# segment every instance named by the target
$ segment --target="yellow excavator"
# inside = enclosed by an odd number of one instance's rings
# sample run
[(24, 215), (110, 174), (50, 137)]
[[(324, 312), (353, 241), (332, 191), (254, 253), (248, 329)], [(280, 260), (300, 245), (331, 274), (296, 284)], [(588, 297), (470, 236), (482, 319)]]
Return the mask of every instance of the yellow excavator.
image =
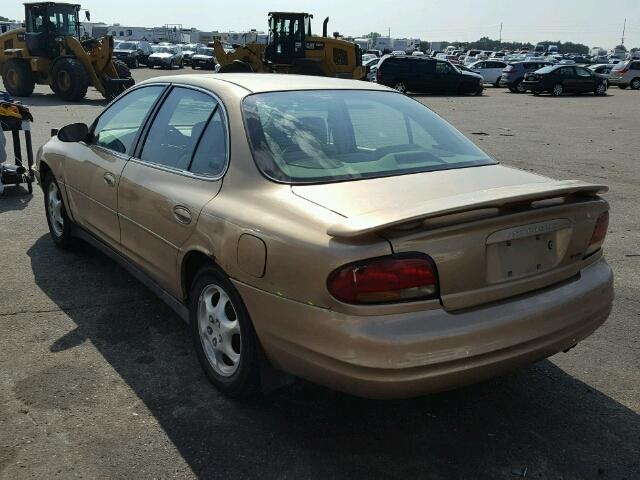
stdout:
[(85, 97), (88, 87), (92, 84), (106, 99), (111, 100), (135, 83), (128, 68), (124, 62), (113, 59), (113, 38), (109, 35), (100, 40), (81, 35), (79, 13), (81, 6), (76, 4), (49, 2), (25, 3), (25, 28), (16, 29), (0, 35), (0, 68), (5, 89), (14, 97), (28, 97), (33, 93), (35, 84), (49, 85), (58, 97), (66, 101), (79, 101)]
[(268, 13), (269, 32), (269, 40), (268, 44), (252, 43), (242, 46), (237, 46), (231, 51), (225, 49), (220, 41), (216, 40), (210, 44), (214, 49), (215, 56), (220, 68), (219, 73), (234, 72), (283, 73), (335, 77), (361, 80), (366, 76), (366, 70), (362, 65), (360, 47), (354, 43), (336, 38), (329, 37), (327, 33), (328, 18), (324, 20), (322, 36), (314, 36), (311, 31), (311, 20), (313, 16), (307, 13), (272, 12)]

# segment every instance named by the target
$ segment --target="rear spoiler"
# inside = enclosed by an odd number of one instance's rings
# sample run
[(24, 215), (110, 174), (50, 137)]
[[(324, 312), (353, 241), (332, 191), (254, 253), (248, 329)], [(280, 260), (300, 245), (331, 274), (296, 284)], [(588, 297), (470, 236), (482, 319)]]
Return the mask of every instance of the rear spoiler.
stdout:
[(512, 204), (570, 196), (594, 196), (608, 191), (608, 186), (592, 184), (574, 180), (547, 182), (510, 186), (477, 191), (448, 197), (439, 198), (406, 208), (398, 208), (375, 211), (358, 216), (345, 219), (328, 227), (327, 234), (333, 237), (344, 238), (351, 238), (390, 228), (405, 223), (485, 208), (503, 207)]

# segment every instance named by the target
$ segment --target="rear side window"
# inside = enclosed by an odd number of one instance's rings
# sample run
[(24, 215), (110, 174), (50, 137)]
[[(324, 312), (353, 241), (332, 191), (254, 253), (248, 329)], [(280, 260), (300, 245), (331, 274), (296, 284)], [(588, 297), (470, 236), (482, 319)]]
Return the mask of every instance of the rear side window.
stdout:
[(185, 88), (174, 88), (162, 105), (148, 132), (140, 158), (148, 162), (180, 170), (188, 170), (191, 161), (202, 134), (216, 110), (218, 104), (214, 98), (202, 92)]
[(220, 108), (219, 105), (204, 131), (191, 162), (188, 170), (198, 175), (211, 176), (217, 176), (223, 173), (226, 166), (227, 158), (227, 133), (226, 124)]
[(565, 77), (570, 77), (574, 75), (574, 68), (572, 67), (561, 67), (558, 72), (560, 76)]
[(631, 69), (634, 70), (640, 70), (640, 62), (633, 62), (631, 66)]
[(621, 70), (625, 69), (628, 64), (628, 62), (620, 62), (616, 64), (615, 64), (613, 68), (613, 70)]
[(144, 120), (164, 89), (164, 86), (150, 86), (136, 89), (131, 91), (111, 105), (97, 120), (92, 130), (93, 134), (93, 144), (97, 145), (122, 154), (129, 152)]
[(353, 90), (319, 90), (264, 93), (251, 95), (244, 99), (243, 108), (246, 130), (257, 167), (270, 179), (286, 183), (322, 183), (355, 179), (379, 177), (446, 169), (486, 165), (495, 163), (464, 136), (419, 102), (397, 93)]

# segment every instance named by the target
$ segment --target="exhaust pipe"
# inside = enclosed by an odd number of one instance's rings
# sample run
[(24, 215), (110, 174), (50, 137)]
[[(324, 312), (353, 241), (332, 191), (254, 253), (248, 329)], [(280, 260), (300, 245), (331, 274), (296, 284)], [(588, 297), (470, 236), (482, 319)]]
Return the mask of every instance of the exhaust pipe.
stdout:
[(329, 17), (326, 17), (326, 18), (323, 23), (323, 37), (325, 37), (325, 39), (328, 35), (328, 27)]

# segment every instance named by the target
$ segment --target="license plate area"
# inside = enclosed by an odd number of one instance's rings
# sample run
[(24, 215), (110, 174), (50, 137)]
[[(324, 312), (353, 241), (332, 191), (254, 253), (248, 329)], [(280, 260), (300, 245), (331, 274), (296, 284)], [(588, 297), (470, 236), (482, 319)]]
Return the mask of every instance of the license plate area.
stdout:
[(571, 221), (567, 219), (557, 219), (549, 221), (502, 230), (494, 233), (488, 237), (486, 245), (486, 262), (487, 282), (492, 283), (498, 283), (517, 279), (546, 272), (558, 266), (565, 257), (571, 239), (572, 227)]

